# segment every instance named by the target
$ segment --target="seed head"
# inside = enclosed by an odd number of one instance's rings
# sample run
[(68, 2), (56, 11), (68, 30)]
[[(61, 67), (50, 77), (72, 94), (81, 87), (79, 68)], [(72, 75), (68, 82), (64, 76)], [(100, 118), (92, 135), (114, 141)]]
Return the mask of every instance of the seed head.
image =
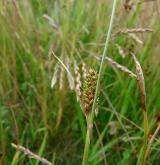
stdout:
[(92, 106), (94, 98), (96, 86), (96, 83), (98, 76), (97, 72), (92, 69), (91, 69), (87, 72), (86, 77), (84, 80), (82, 95), (83, 95), (82, 98), (83, 103), (84, 107), (84, 111), (86, 115), (91, 112), (92, 108)]
[(81, 101), (81, 86), (82, 86), (81, 82), (81, 78), (79, 68), (76, 63), (75, 61), (74, 66), (75, 78), (75, 82), (76, 86), (75, 84), (75, 89), (77, 97), (77, 100), (80, 101)]

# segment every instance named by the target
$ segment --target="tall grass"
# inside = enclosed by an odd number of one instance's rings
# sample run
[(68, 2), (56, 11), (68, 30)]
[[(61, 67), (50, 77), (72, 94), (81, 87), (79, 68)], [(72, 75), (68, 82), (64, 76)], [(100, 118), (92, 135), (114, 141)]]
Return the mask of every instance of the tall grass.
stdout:
[(94, 115), (96, 107), (96, 104), (99, 92), (100, 83), (102, 72), (103, 67), (105, 58), (108, 48), (110, 38), (111, 34), (112, 27), (115, 14), (116, 6), (116, 0), (114, 0), (113, 3), (111, 18), (110, 20), (109, 27), (106, 39), (104, 50), (102, 56), (100, 67), (98, 74), (98, 77), (96, 87), (94, 99), (92, 108), (91, 115), (90, 113), (87, 119), (87, 132), (85, 146), (83, 160), (82, 164), (85, 165), (87, 164), (88, 157), (89, 151), (90, 142), (91, 134), (93, 126), (94, 120)]
[[(148, 136), (153, 135), (157, 127), (157, 116), (159, 112), (160, 103), (159, 102), (160, 92), (159, 79), (160, 75), (159, 60), (159, 33), (160, 29), (159, 16), (158, 1), (147, 1), (143, 3), (131, 3), (131, 1), (117, 1), (116, 15), (112, 29), (112, 33), (107, 51), (107, 57), (101, 66), (102, 52), (105, 45), (104, 41), (106, 37), (106, 27), (109, 27), (110, 15), (112, 8), (111, 1), (102, 0), (98, 1), (70, 0), (50, 1), (35, 0), (27, 1), (14, 0), (12, 1), (0, 0), (0, 66), (0, 164), (38, 164), (37, 160), (29, 159), (17, 150), (13, 149), (10, 143), (15, 143), (30, 149), (34, 153), (56, 164), (81, 164), (83, 157), (83, 150), (86, 133), (86, 127), (85, 118), (77, 101), (75, 91), (70, 89), (67, 72), (65, 70), (52, 54), (52, 50), (60, 60), (66, 64), (66, 59), (69, 58), (69, 70), (74, 76), (74, 60), (80, 68), (83, 62), (90, 68), (96, 69), (102, 67), (103, 73), (99, 75), (99, 84), (97, 89), (99, 94), (99, 116), (90, 122), (96, 122), (96, 129), (92, 132), (88, 158), (85, 158), (89, 164), (103, 164), (105, 156), (108, 164), (136, 164), (139, 154), (142, 150), (143, 137), (144, 133), (143, 128), (143, 117), (141, 109), (140, 93), (135, 79), (120, 71), (114, 65), (118, 63), (128, 69), (135, 77), (135, 65), (132, 58), (130, 57), (130, 53), (135, 53), (144, 73), (147, 100), (146, 104), (148, 112)], [(157, 135), (152, 142), (152, 145), (146, 148), (147, 155), (144, 162), (157, 165), (160, 160), (159, 155), (159, 139)], [(140, 40), (142, 44), (139, 43), (127, 33), (117, 33), (117, 32), (136, 29), (149, 29), (154, 30), (151, 32), (132, 33)], [(57, 62), (59, 67), (56, 83), (52, 89), (50, 86)], [(124, 3), (128, 3), (132, 6), (130, 10), (124, 9)], [(123, 58), (119, 49), (120, 47), (126, 56)], [(114, 135), (109, 133), (114, 131)], [(99, 129), (99, 133), (95, 132)]]

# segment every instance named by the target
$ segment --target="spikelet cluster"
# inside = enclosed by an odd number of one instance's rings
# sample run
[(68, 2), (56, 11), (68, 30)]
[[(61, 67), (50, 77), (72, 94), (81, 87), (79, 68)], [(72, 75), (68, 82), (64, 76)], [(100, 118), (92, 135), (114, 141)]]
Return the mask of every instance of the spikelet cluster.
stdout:
[(86, 65), (83, 61), (82, 66), (83, 79), (85, 79), (87, 74), (87, 73)]
[(96, 83), (98, 76), (97, 72), (92, 69), (90, 69), (87, 73), (83, 83), (82, 99), (83, 103), (84, 111), (86, 115), (90, 112), (91, 112), (92, 108), (92, 106), (95, 94), (96, 84)]
[(79, 101), (80, 103), (81, 99), (81, 89), (82, 85), (81, 81), (81, 77), (79, 68), (76, 63), (74, 63), (74, 67), (75, 77), (75, 90), (77, 97), (77, 101)]
[[(81, 108), (85, 116), (87, 117), (87, 115), (91, 112), (92, 108), (92, 106), (94, 99), (96, 87), (96, 83), (97, 81), (98, 75), (96, 71), (92, 69), (88, 69), (85, 63), (82, 63), (82, 65), (81, 70), (79, 67), (74, 60), (74, 64), (75, 82), (75, 90), (77, 97), (77, 101), (79, 101)], [(97, 107), (96, 106), (95, 113), (97, 117), (98, 111), (98, 98), (96, 103)], [(80, 71), (82, 71), (82, 74), (80, 74)]]

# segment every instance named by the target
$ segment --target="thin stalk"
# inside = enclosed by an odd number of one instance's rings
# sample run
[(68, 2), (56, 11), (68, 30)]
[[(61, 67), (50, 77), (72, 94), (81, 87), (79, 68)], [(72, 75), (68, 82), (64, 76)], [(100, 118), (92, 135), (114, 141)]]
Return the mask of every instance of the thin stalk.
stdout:
[(58, 129), (61, 123), (63, 115), (64, 109), (64, 105), (67, 91), (66, 93), (66, 90), (62, 89), (64, 90), (60, 90), (60, 95), (59, 93), (61, 100), (59, 102), (59, 108), (57, 117), (56, 121), (55, 130), (59, 130)]
[(148, 124), (147, 111), (144, 111), (143, 109), (144, 121), (144, 140), (143, 153), (142, 151), (143, 154), (142, 156), (143, 160), (143, 164), (145, 160), (145, 152), (147, 148), (148, 138)]
[(52, 163), (46, 159), (38, 155), (37, 155), (31, 151), (27, 148), (24, 147), (20, 145), (17, 145), (13, 143), (11, 143), (12, 147), (16, 148), (17, 150), (23, 152), (24, 153), (29, 157), (33, 159), (37, 160), (45, 165), (52, 165)]
[(142, 149), (140, 153), (139, 158), (137, 162), (137, 165), (143, 165), (141, 164), (145, 165), (145, 158), (146, 160), (145, 155), (147, 149), (148, 141), (148, 122), (147, 115), (147, 111), (143, 110), (144, 122), (144, 136)]
[(103, 154), (104, 164), (105, 165), (107, 165), (107, 161), (106, 156), (104, 149), (104, 147), (102, 139), (100, 137), (101, 135), (101, 134), (97, 125), (95, 121), (94, 123), (98, 136), (100, 139), (100, 146), (103, 151), (102, 156)]
[(146, 163), (147, 158), (151, 149), (151, 146), (154, 140), (160, 129), (160, 123), (158, 123), (158, 126), (155, 131), (150, 140), (148, 144), (148, 146), (146, 150), (144, 160), (143, 165), (147, 164)]
[(139, 156), (138, 158), (137, 165), (141, 165), (144, 162), (145, 152), (147, 148), (148, 136), (148, 123), (147, 114), (146, 99), (145, 83), (143, 73), (143, 71), (139, 62), (134, 54), (132, 52), (132, 56), (136, 65), (136, 69), (137, 81), (139, 88), (141, 97), (141, 101), (143, 114), (144, 132), (144, 136), (142, 150), (141, 148)]
[(100, 67), (99, 71), (98, 76), (96, 87), (96, 90), (93, 103), (91, 115), (91, 123), (93, 127), (94, 115), (94, 111), (96, 107), (96, 104), (99, 92), (100, 83), (102, 72), (103, 67), (105, 59), (106, 54), (108, 50), (109, 42), (111, 35), (112, 27), (115, 14), (116, 5), (116, 1), (118, 0), (114, 0), (113, 3), (112, 12), (110, 20), (109, 28), (107, 34), (105, 45), (102, 56)]
[(147, 112), (145, 111), (143, 111), (144, 119), (144, 144), (147, 145), (148, 137), (148, 123)]
[(112, 27), (115, 14), (116, 6), (116, 4), (117, 0), (114, 0), (113, 3), (111, 16), (110, 20), (109, 27), (107, 34), (105, 45), (102, 56), (100, 67), (99, 71), (98, 76), (96, 87), (96, 90), (93, 103), (91, 114), (90, 113), (88, 117), (87, 118), (87, 130), (85, 146), (84, 151), (83, 160), (82, 165), (86, 165), (87, 164), (89, 151), (91, 137), (91, 133), (94, 121), (94, 111), (96, 107), (96, 104), (99, 92), (100, 83), (102, 72), (103, 67), (105, 59), (105, 56), (107, 52), (110, 38), (111, 36)]
[(87, 129), (86, 137), (85, 144), (83, 159), (82, 165), (86, 165), (88, 160), (89, 149), (90, 145), (91, 137), (91, 133), (92, 129), (91, 125), (90, 121), (91, 123), (90, 117), (90, 113), (87, 117), (86, 115)]

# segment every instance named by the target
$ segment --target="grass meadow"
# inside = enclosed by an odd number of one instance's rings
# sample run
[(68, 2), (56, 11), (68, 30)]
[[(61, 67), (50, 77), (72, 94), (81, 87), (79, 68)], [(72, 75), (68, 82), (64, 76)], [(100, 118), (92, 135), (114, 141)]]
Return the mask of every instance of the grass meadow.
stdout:
[(40, 164), (55, 165), (136, 165), (160, 165), (160, 55), (160, 0), (154, 0), (80, 0), (0, 0), (0, 164), (5, 165), (36, 165)]

